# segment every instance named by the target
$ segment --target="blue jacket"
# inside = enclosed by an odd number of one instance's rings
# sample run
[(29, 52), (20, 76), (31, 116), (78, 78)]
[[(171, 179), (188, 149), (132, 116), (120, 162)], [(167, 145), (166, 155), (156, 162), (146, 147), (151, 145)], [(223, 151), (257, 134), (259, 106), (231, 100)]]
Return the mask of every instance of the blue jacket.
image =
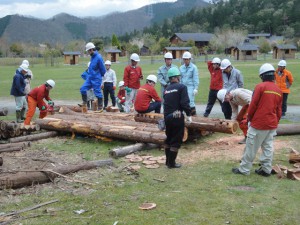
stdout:
[(106, 72), (106, 68), (105, 67), (104, 62), (101, 55), (96, 51), (95, 51), (93, 55), (91, 57), (90, 65), (88, 69), (88, 73), (89, 73), (91, 77), (96, 77), (98, 76), (103, 77)]
[(25, 96), (25, 85), (26, 87), (25, 79), (24, 75), (21, 72), (19, 68), (18, 70), (17, 68), (16, 73), (13, 78), (13, 81), (10, 93), (10, 95), (17, 96)]
[(85, 80), (86, 80), (89, 75), (88, 70), (87, 68), (81, 75), (82, 79)]
[(181, 83), (185, 85), (189, 88), (192, 87), (194, 91), (195, 90), (198, 90), (199, 82), (199, 76), (197, 67), (192, 63), (190, 61), (190, 63), (187, 67), (183, 64), (184, 65), (180, 66), (181, 79)]

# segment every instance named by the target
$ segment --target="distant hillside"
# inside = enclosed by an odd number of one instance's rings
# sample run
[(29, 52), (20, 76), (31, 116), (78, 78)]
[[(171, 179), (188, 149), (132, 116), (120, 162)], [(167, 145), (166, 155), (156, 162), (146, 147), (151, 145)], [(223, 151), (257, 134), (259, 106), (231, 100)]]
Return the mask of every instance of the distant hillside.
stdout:
[(82, 39), (87, 40), (92, 37), (111, 36), (112, 34), (121, 35), (137, 30), (142, 30), (144, 27), (149, 26), (155, 22), (159, 23), (165, 19), (180, 15), (187, 12), (193, 8), (198, 7), (207, 7), (209, 4), (201, 0), (179, 0), (174, 3), (159, 3), (122, 13), (113, 13), (106, 16), (96, 17), (79, 18), (74, 16), (63, 13), (59, 14), (48, 20), (44, 20), (16, 15), (7, 16), (0, 19), (0, 37), (5, 39), (10, 44), (16, 42), (47, 43), (54, 44), (58, 43), (65, 44), (70, 41), (76, 39)]

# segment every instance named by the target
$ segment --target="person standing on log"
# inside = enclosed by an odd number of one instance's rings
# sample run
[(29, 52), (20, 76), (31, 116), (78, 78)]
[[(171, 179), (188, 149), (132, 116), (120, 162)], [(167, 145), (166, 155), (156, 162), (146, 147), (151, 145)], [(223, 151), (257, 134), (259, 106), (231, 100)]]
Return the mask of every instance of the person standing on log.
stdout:
[(103, 84), (102, 82), (101, 89), (103, 90), (104, 98), (104, 109), (107, 107), (108, 103), (108, 98), (110, 94), (110, 99), (111, 97), (113, 107), (115, 107), (116, 103), (115, 92), (117, 80), (115, 71), (111, 69), (111, 61), (107, 60), (105, 62), (106, 72), (104, 75)]
[[(228, 93), (226, 89), (222, 89), (218, 92), (217, 96), (219, 100), (223, 103), (224, 102), (229, 102), (230, 105), (232, 109), (232, 120), (236, 120), (239, 124), (239, 126), (243, 133), (245, 137), (244, 139), (237, 143), (241, 144), (245, 144), (246, 142), (248, 126), (247, 116), (248, 108), (252, 98), (253, 92), (249, 90), (242, 88), (237, 88)], [(239, 106), (242, 106), (242, 108), (239, 113)]]
[[(38, 107), (40, 111), (39, 118), (43, 118), (47, 116), (47, 110), (49, 106), (54, 106), (54, 102), (51, 99), (49, 95), (50, 90), (55, 87), (55, 82), (52, 80), (47, 80), (45, 83), (31, 90), (29, 94), (28, 95), (28, 110), (25, 121), (24, 120), (24, 125), (30, 125), (31, 120), (35, 113), (36, 107)], [(45, 103), (44, 98), (48, 103), (48, 105)]]
[[(91, 110), (92, 108), (93, 102), (95, 97), (94, 92), (92, 87), (91, 89), (90, 89), (86, 91), (87, 95), (87, 109)], [(90, 62), (88, 62), (87, 67), (87, 68), (81, 75), (82, 79), (85, 80), (86, 80), (89, 75), (88, 69), (89, 71)], [(79, 104), (80, 107), (83, 107), (83, 105)]]
[(165, 53), (164, 58), (165, 64), (161, 66), (158, 70), (157, 75), (158, 81), (160, 82), (161, 86), (161, 97), (163, 101), (163, 96), (165, 88), (169, 85), (169, 80), (168, 75), (167, 73), (170, 68), (175, 67), (177, 68), (177, 66), (173, 64), (172, 63), (173, 56), (172, 53), (169, 52)]
[(124, 81), (120, 81), (118, 85), (119, 89), (116, 99), (116, 102), (118, 107), (120, 111), (120, 112), (124, 112), (125, 97), (126, 93), (125, 95), (125, 90)]
[[(220, 58), (215, 57), (212, 61), (208, 61), (207, 64), (211, 79), (210, 80), (210, 88), (209, 92), (208, 101), (205, 111), (203, 115), (204, 117), (208, 117), (217, 99), (218, 99), (217, 96), (218, 91), (222, 89), (223, 85), (222, 71), (220, 68), (221, 61)], [(222, 103), (219, 99), (220, 106), (222, 106)]]
[(188, 95), (190, 100), (191, 114), (192, 116), (196, 115), (195, 97), (198, 93), (199, 79), (198, 68), (191, 61), (192, 56), (190, 52), (189, 53), (188, 51), (183, 54), (182, 58), (184, 62), (184, 64), (180, 66), (181, 79), (181, 83), (185, 85), (187, 87)]
[(140, 60), (140, 58), (138, 54), (134, 53), (130, 56), (131, 64), (125, 67), (124, 72), (123, 80), (125, 84), (126, 95), (125, 108), (125, 112), (128, 113), (130, 112), (131, 108), (135, 102), (137, 92), (140, 87), (140, 82), (143, 78), (142, 70), (141, 67), (137, 66), (137, 65)]
[(177, 154), (181, 146), (184, 133), (184, 129), (185, 125), (183, 110), (187, 117), (187, 122), (192, 122), (190, 102), (188, 94), (187, 87), (180, 83), (180, 72), (178, 68), (174, 67), (168, 70), (168, 75), (170, 83), (166, 89), (164, 93), (164, 117), (166, 128), (165, 132), (167, 137), (165, 141), (165, 145), (166, 165), (170, 168), (179, 168), (182, 166), (176, 163)]
[(10, 94), (14, 96), (16, 104), (16, 119), (17, 123), (21, 123), (24, 122), (25, 117), (25, 113), (27, 109), (27, 105), (26, 94), (25, 90), (26, 84), (25, 80), (28, 72), (28, 68), (27, 64), (21, 64), (19, 68), (16, 71), (15, 75), (14, 75), (11, 89)]
[(86, 44), (86, 52), (91, 56), (90, 65), (88, 69), (89, 76), (87, 76), (87, 78), (84, 83), (81, 87), (80, 90), (82, 97), (82, 111), (85, 112), (87, 111), (87, 91), (92, 88), (93, 88), (95, 96), (96, 96), (98, 101), (97, 110), (100, 112), (104, 111), (103, 110), (103, 101), (101, 87), (102, 82), (102, 78), (105, 74), (106, 70), (101, 54), (98, 53), (95, 46), (92, 42), (90, 42)]
[(281, 89), (283, 93), (282, 112), (282, 116), (284, 116), (286, 115), (287, 107), (287, 102), (288, 96), (290, 92), (290, 88), (294, 80), (291, 72), (286, 69), (286, 66), (287, 64), (285, 60), (280, 60), (278, 64), (278, 68), (275, 72), (275, 79), (277, 86)]
[(233, 168), (232, 171), (235, 174), (249, 175), (252, 164), (256, 156), (258, 150), (261, 146), (262, 152), (260, 159), (260, 168), (255, 170), (256, 174), (267, 177), (271, 175), (273, 154), (274, 151), (273, 142), (276, 131), (282, 112), (282, 92), (275, 83), (275, 69), (270, 63), (264, 63), (259, 70), (260, 77), (263, 82), (257, 85), (256, 85), (252, 99), (249, 107), (248, 114), (249, 128), (247, 134), (246, 146), (244, 152), (239, 168)]
[(134, 104), (135, 110), (139, 113), (148, 113), (152, 111), (155, 111), (155, 113), (160, 113), (161, 105), (161, 99), (158, 95), (155, 89), (155, 85), (157, 81), (157, 77), (154, 75), (149, 75), (146, 80), (146, 84), (140, 87), (137, 92), (136, 99), (135, 103)]
[[(237, 88), (243, 88), (244, 84), (243, 79), (243, 77), (240, 71), (233, 67), (231, 63), (228, 59), (224, 59), (221, 61), (221, 65), (220, 67), (222, 71), (223, 85), (223, 89), (226, 89), (228, 93), (229, 92)], [(230, 121), (232, 114), (232, 109), (229, 103), (230, 102), (223, 102), (222, 105), (222, 111), (225, 117), (225, 119), (229, 119)]]

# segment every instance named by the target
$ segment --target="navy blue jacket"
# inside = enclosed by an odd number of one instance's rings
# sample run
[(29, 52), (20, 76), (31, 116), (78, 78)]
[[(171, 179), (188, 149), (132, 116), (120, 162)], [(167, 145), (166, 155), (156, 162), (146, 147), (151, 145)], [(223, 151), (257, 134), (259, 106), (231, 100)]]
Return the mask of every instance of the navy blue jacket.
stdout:
[(12, 85), (10, 93), (10, 95), (16, 96), (25, 96), (25, 85), (26, 87), (25, 78), (24, 76), (19, 69), (17, 71), (16, 69), (16, 74), (14, 76)]

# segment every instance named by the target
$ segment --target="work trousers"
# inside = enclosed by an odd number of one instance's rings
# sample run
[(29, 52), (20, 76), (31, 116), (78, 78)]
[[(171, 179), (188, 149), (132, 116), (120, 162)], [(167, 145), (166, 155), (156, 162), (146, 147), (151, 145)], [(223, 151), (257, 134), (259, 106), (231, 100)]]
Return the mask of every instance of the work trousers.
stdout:
[(230, 103), (228, 102), (223, 102), (221, 106), (222, 107), (222, 111), (224, 115), (225, 119), (231, 120), (232, 113), (232, 109)]
[(148, 109), (145, 111), (136, 111), (139, 113), (148, 113), (154, 111), (156, 112), (154, 113), (160, 113), (161, 107), (161, 102), (151, 102), (149, 105)]
[(169, 116), (165, 116), (165, 123), (166, 127), (165, 132), (167, 137), (165, 141), (165, 144), (167, 148), (171, 148), (174, 151), (176, 148), (177, 152), (180, 147), (181, 147), (182, 141), (184, 134), (184, 116), (182, 113), (180, 118), (173, 118), (173, 115), (171, 114), (167, 115)]
[(106, 108), (108, 104), (108, 100), (109, 94), (112, 101), (112, 105), (115, 106), (116, 104), (115, 92), (113, 88), (113, 83), (111, 82), (106, 82), (105, 81), (103, 90), (104, 100), (104, 107)]
[(124, 103), (121, 103), (121, 101), (117, 96), (116, 98), (116, 102), (118, 107), (120, 111), (120, 112), (124, 112)]
[(261, 147), (262, 151), (262, 152), (259, 158), (260, 163), (262, 168), (264, 172), (270, 174), (272, 169), (273, 151), (273, 143), (274, 137), (276, 134), (276, 129), (270, 130), (259, 130), (254, 128), (250, 126), (248, 130), (245, 150), (240, 164), (239, 170), (244, 174), (248, 175), (250, 174), (250, 170), (252, 167), (253, 162), (260, 147)]
[(204, 111), (204, 115), (208, 116), (210, 114), (213, 107), (217, 99), (218, 99), (218, 100), (220, 104), (221, 107), (222, 105), (222, 103), (217, 97), (218, 90), (214, 90), (210, 89), (208, 99), (208, 101), (205, 112)]
[(15, 96), (16, 110), (17, 111), (21, 111), (23, 109), (27, 110), (28, 106), (27, 105), (26, 96)]
[(88, 76), (83, 85), (81, 86), (80, 91), (82, 95), (87, 95), (87, 91), (93, 88), (95, 96), (98, 98), (102, 98), (102, 92), (101, 90), (102, 78), (100, 74), (99, 76), (93, 77)]
[[(24, 122), (25, 125), (30, 125), (31, 120), (35, 113), (37, 105), (37, 101), (33, 98), (30, 96), (28, 96), (28, 110), (26, 116), (26, 118)], [(44, 110), (40, 110), (40, 113), (39, 118), (43, 118), (47, 116), (47, 111), (46, 109)]]
[(282, 106), (282, 113), (284, 116), (287, 110), (287, 105), (288, 93), (283, 93)]
[(136, 96), (138, 89), (131, 89), (131, 92), (127, 93), (129, 92), (126, 92), (126, 96), (125, 107), (124, 109), (126, 113), (129, 113), (131, 108), (133, 105), (135, 101), (136, 97)]

